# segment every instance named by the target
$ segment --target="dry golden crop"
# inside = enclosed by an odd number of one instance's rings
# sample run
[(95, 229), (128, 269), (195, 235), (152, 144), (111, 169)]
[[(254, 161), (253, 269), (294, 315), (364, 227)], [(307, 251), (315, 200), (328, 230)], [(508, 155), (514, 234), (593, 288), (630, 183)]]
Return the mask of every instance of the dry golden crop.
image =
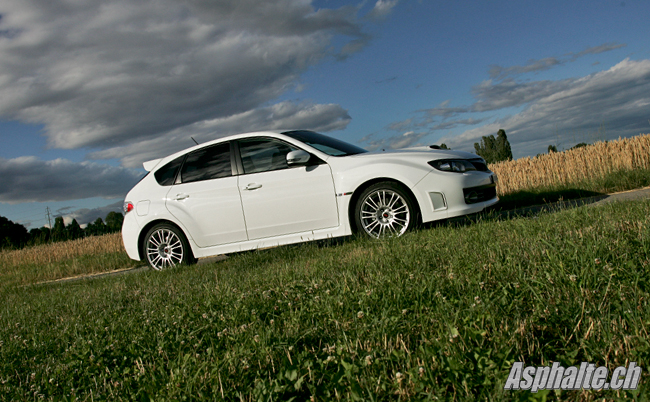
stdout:
[(515, 160), (492, 164), (488, 167), (497, 174), (499, 181), (497, 189), (499, 195), (503, 195), (529, 189), (550, 187), (571, 184), (586, 180), (601, 178), (609, 174), (620, 171), (639, 169), (650, 169), (650, 134), (645, 134), (634, 137), (605, 142), (600, 142), (584, 147), (532, 157), (527, 157)]
[(120, 252), (125, 252), (122, 240), (121, 233), (115, 233), (99, 236), (95, 236), (69, 241), (41, 245), (18, 250), (4, 251), (0, 252), (0, 266), (8, 268), (22, 264), (46, 264), (70, 259), (84, 255), (109, 253)]

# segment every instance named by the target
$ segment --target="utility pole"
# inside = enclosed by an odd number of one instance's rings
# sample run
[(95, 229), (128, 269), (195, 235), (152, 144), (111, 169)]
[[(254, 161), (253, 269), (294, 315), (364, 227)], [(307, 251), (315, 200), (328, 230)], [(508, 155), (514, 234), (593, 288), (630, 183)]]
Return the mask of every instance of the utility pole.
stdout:
[(49, 206), (47, 207), (46, 208), (46, 215), (48, 220), (50, 231), (52, 228), (51, 218)]

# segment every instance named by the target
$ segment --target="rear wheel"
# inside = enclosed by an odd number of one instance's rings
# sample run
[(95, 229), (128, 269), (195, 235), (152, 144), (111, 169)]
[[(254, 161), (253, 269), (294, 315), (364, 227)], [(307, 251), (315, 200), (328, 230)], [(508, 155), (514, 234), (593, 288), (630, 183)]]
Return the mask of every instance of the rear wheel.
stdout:
[(163, 223), (155, 225), (150, 229), (145, 237), (144, 244), (144, 252), (147, 262), (153, 269), (160, 270), (172, 267), (182, 263), (189, 264), (194, 262), (194, 257), (187, 241), (184, 235), (179, 229), (172, 225)]
[(358, 231), (370, 237), (379, 238), (394, 236), (398, 237), (414, 227), (419, 222), (419, 212), (409, 193), (399, 184), (392, 182), (380, 182), (369, 187), (361, 194), (355, 207), (355, 223)]

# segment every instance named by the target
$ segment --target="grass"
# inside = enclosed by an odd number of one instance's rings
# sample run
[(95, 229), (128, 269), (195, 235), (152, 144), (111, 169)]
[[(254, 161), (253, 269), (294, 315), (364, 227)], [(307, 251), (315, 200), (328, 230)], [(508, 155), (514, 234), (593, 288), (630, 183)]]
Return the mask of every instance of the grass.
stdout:
[(141, 264), (132, 260), (126, 255), (120, 232), (101, 236), (92, 236), (87, 238), (30, 247), (18, 250), (6, 250), (0, 251), (0, 285), (24, 285), (38, 282), (55, 280), (68, 277), (110, 271), (117, 269), (132, 267)]
[[(489, 217), (461, 226), (441, 225), (382, 242), (353, 239), (330, 244), (323, 242), (238, 254), (218, 264), (182, 267), (162, 272), (149, 271), (89, 281), (2, 289), (0, 313), (0, 400), (180, 400), (185, 399), (272, 400), (545, 400), (648, 399), (648, 381), (650, 301), (650, 200), (617, 204), (583, 207), (531, 218), (497, 220)], [(635, 361), (644, 369), (639, 392), (577, 391), (503, 392), (502, 387), (514, 361), (541, 366), (557, 360), (567, 366), (586, 361), (611, 368)]]
[(495, 209), (508, 210), (528, 206), (545, 204), (565, 200), (577, 199), (587, 197), (596, 197), (612, 193), (631, 190), (650, 186), (650, 169), (644, 170), (639, 168), (638, 170), (613, 172), (597, 178), (585, 179), (579, 183), (542, 187), (525, 190), (521, 190), (500, 196), (500, 200)]

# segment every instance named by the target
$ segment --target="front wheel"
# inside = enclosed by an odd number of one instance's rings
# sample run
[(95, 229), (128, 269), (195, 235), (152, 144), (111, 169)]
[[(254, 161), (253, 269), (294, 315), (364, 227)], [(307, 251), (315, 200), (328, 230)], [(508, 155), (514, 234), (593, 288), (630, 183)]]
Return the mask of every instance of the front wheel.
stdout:
[(355, 223), (358, 231), (370, 237), (379, 238), (394, 236), (398, 237), (416, 225), (419, 219), (419, 212), (409, 193), (401, 185), (391, 182), (381, 182), (368, 187), (360, 196), (355, 207)]
[(194, 260), (193, 255), (188, 243), (183, 233), (176, 227), (169, 224), (158, 224), (151, 228), (145, 237), (144, 244), (144, 251), (147, 262), (153, 269), (160, 270), (172, 267), (182, 263), (191, 264)]

